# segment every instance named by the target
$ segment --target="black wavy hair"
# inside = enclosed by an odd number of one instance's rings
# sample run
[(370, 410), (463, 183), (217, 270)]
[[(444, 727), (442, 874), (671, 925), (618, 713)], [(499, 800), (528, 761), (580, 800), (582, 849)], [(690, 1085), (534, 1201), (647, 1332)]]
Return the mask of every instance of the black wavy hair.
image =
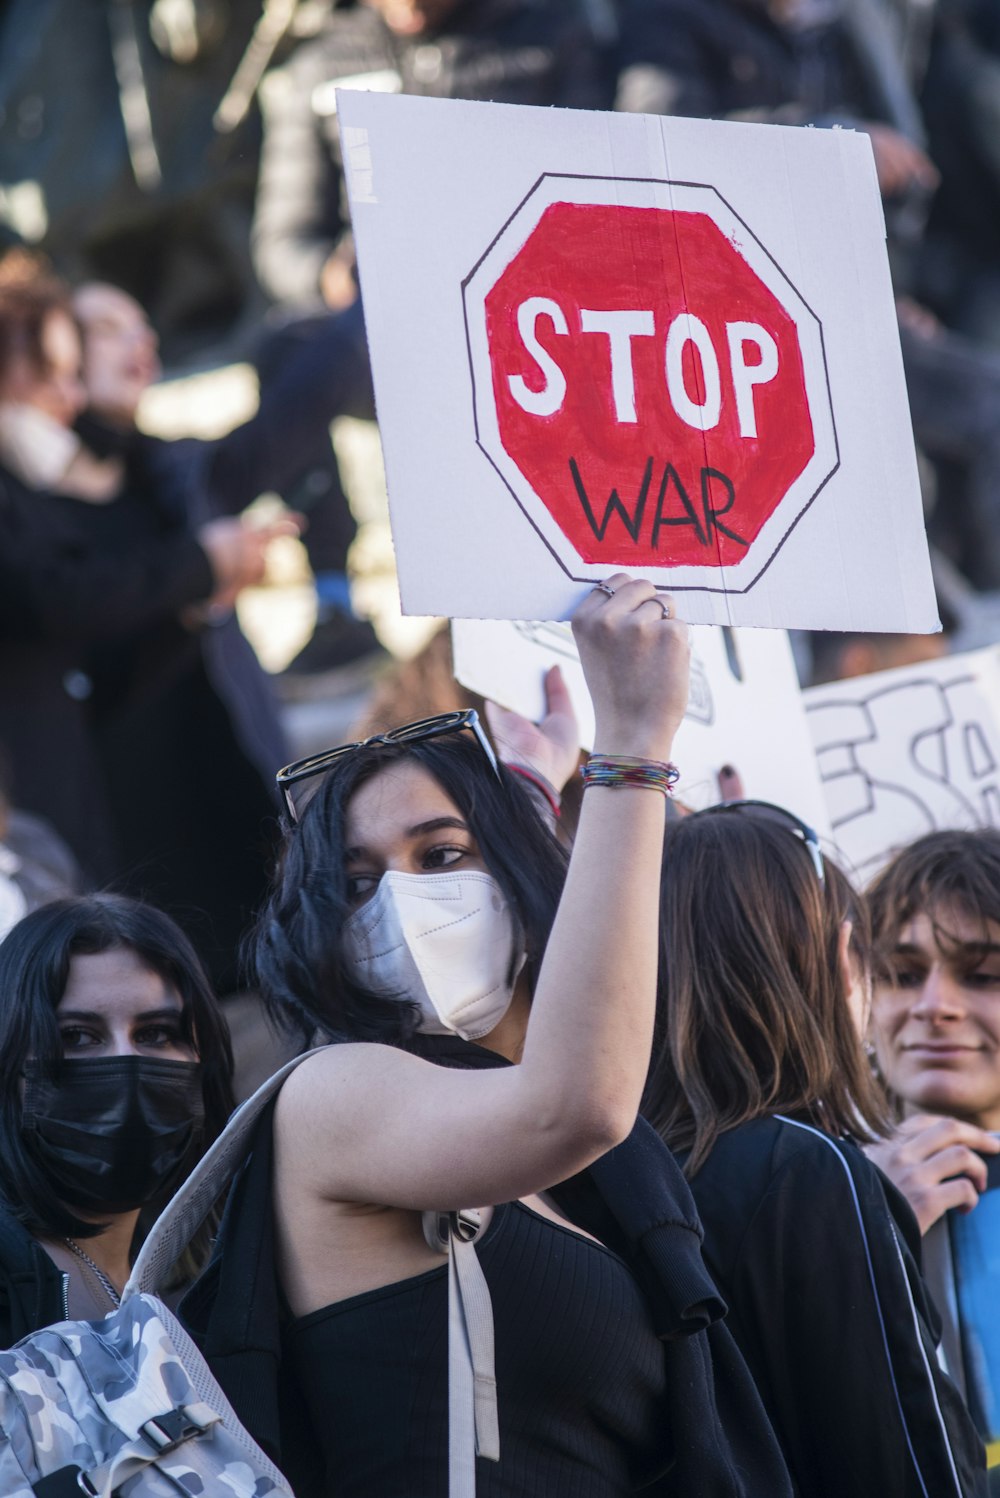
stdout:
[(155, 907), (123, 896), (105, 894), (56, 900), (23, 917), (0, 944), (0, 1193), (12, 1214), (34, 1235), (75, 1238), (96, 1236), (103, 1226), (77, 1218), (58, 1198), (26, 1150), (22, 1139), (23, 1071), (29, 1057), (55, 1073), (63, 1054), (56, 1012), (67, 985), (72, 957), (129, 949), (180, 997), (183, 1008), (183, 1037), (201, 1060), (205, 1126), (197, 1151), (187, 1163), (189, 1170), (222, 1130), (233, 1108), (231, 1044), (225, 1019), (192, 945), (172, 919)]
[(519, 778), (501, 767), (499, 779), (473, 738), (460, 733), (434, 739), (365, 746), (350, 754), (325, 776), (295, 825), (288, 825), (270, 896), (247, 948), (257, 984), (274, 1022), (310, 1042), (318, 1035), (326, 1039), (402, 1043), (413, 1033), (419, 1016), (416, 1006), (372, 994), (350, 981), (341, 959), (341, 929), (353, 906), (349, 903), (345, 867), (344, 823), (348, 802), (359, 787), (388, 766), (408, 761), (418, 764), (432, 776), (466, 819), (487, 867), (511, 904), (527, 954), (525, 973), (533, 991), (565, 879), (567, 854), (542, 822)]

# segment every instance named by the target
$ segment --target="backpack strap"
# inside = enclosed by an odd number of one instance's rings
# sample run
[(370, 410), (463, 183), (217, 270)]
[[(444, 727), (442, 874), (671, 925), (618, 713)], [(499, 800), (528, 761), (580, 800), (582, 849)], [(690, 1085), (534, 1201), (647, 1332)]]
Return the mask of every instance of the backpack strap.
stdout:
[[(498, 1462), (500, 1453), (495, 1370), (494, 1323), (490, 1293), (474, 1246), (481, 1227), (478, 1212), (423, 1213), (424, 1232), (428, 1242), (449, 1253), (449, 1326), (448, 1330), (449, 1406), (449, 1498), (476, 1498), (475, 1456)], [(139, 1253), (122, 1296), (123, 1306), (134, 1294), (156, 1293), (163, 1279), (247, 1157), (256, 1121), (296, 1067), (323, 1047), (298, 1055), (272, 1075), (237, 1109), (224, 1130), (153, 1225)]]
[(475, 1457), (499, 1462), (500, 1452), (495, 1364), (494, 1318), (490, 1293), (475, 1247), (478, 1225), (469, 1230), (467, 1213), (454, 1213), (449, 1220), (448, 1348), (449, 1352), (449, 1498), (476, 1498)]
[(271, 1076), (235, 1111), (224, 1130), (191, 1173), (153, 1225), (142, 1246), (122, 1295), (123, 1305), (133, 1294), (157, 1293), (166, 1275), (243, 1163), (249, 1150), (254, 1126), (265, 1106), (278, 1092), (290, 1073), (305, 1060), (324, 1048), (315, 1048), (292, 1059)]

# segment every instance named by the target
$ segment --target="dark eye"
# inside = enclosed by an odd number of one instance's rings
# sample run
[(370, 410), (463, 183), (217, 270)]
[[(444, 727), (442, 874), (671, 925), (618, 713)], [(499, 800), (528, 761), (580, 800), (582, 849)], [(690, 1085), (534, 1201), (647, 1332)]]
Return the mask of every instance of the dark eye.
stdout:
[(962, 975), (961, 981), (964, 986), (979, 989), (989, 989), (1000, 987), (1000, 973), (990, 969), (978, 968)]
[(426, 851), (422, 859), (422, 866), (427, 869), (435, 870), (445, 868), (455, 864), (470, 853), (468, 849), (457, 845), (438, 845)]
[(921, 987), (926, 978), (926, 974), (920, 970), (909, 968), (901, 968), (891, 971), (891, 981), (896, 988), (912, 990)]
[(152, 1048), (162, 1048), (183, 1045), (185, 1042), (180, 1024), (158, 1022), (141, 1027), (135, 1031), (134, 1038), (136, 1044)]
[(362, 903), (373, 894), (379, 882), (379, 876), (374, 874), (362, 874), (347, 875), (346, 882), (347, 897), (350, 903), (355, 904)]
[(99, 1046), (102, 1042), (102, 1038), (94, 1032), (79, 1026), (73, 1026), (60, 1029), (60, 1036), (64, 1054), (68, 1054), (95, 1046)]

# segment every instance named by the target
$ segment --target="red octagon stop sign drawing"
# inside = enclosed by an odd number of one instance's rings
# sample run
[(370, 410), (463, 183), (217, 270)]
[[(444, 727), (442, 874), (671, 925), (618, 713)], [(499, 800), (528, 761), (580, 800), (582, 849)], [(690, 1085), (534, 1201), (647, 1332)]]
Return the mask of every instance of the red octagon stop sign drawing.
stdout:
[(662, 587), (748, 592), (840, 463), (820, 323), (776, 261), (715, 189), (703, 184), (546, 175), (541, 177), (462, 284), (478, 443), (568, 575), (583, 582), (622, 568), (641, 571)]

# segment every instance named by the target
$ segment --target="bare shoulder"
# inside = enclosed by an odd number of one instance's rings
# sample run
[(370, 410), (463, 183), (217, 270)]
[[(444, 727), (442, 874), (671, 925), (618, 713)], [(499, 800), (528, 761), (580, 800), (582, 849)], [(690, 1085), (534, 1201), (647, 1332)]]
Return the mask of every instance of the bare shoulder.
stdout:
[(327, 1126), (354, 1117), (362, 1106), (366, 1112), (397, 1090), (406, 1078), (430, 1064), (390, 1045), (354, 1042), (329, 1045), (302, 1062), (289, 1076), (280, 1091), (275, 1116), (279, 1133), (288, 1128), (297, 1129), (304, 1125), (321, 1123)]

